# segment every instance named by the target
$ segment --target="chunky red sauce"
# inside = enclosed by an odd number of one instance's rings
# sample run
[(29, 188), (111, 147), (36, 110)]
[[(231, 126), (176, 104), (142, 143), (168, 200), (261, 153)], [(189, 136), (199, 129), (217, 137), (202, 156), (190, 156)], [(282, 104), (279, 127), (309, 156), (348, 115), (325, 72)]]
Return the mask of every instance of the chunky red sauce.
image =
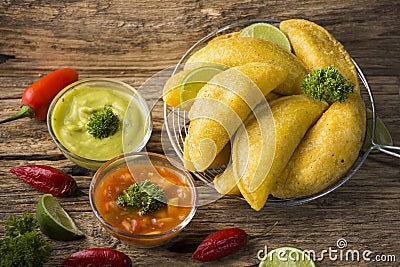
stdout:
[[(158, 167), (143, 165), (144, 166), (125, 167), (118, 170), (103, 179), (96, 191), (94, 196), (94, 200), (97, 208), (103, 219), (113, 226), (122, 230), (137, 234), (155, 234), (164, 232), (174, 228), (182, 222), (189, 214), (193, 206), (193, 199), (192, 192), (185, 177), (166, 167)], [(128, 188), (132, 183), (146, 180), (147, 179), (161, 187), (164, 191), (168, 202), (166, 206), (153, 213), (144, 215), (140, 215), (138, 211), (133, 210), (120, 207), (116, 203), (119, 194)]]

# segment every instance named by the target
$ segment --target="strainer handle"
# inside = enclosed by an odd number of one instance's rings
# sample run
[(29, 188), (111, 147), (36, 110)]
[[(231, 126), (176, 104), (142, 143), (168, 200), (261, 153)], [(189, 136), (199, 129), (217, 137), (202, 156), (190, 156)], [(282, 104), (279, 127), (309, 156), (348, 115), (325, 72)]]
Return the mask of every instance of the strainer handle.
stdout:
[(375, 144), (373, 147), (373, 149), (376, 149), (384, 153), (395, 157), (400, 158), (400, 154), (393, 151), (400, 151), (400, 147), (395, 146), (391, 146), (385, 145)]

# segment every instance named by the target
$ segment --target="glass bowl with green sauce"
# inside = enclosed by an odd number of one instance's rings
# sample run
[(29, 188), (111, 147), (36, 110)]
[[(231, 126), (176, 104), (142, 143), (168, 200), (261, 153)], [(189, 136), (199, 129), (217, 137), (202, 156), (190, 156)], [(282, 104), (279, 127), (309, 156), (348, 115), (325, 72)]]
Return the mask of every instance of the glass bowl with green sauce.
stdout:
[(127, 152), (136, 151), (141, 151), (147, 143), (152, 132), (152, 122), (151, 111), (144, 98), (131, 86), (115, 79), (103, 78), (91, 78), (78, 81), (66, 87), (55, 97), (50, 106), (47, 117), (47, 123), (49, 132), (56, 145), (66, 157), (78, 165), (88, 169), (95, 170), (110, 159)]

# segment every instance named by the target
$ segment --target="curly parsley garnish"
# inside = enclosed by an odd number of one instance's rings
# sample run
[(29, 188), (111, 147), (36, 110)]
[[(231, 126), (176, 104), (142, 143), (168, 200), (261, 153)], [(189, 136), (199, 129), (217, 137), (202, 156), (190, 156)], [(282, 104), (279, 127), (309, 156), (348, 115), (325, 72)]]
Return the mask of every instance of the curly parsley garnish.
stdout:
[(349, 94), (353, 92), (354, 85), (351, 81), (347, 81), (339, 71), (333, 66), (330, 66), (326, 68), (315, 69), (309, 74), (305, 78), (301, 85), (301, 88), (305, 94), (306, 93), (310, 95), (315, 99), (320, 100), (324, 100), (331, 103), (334, 102), (343, 102), (347, 99)]
[(155, 212), (166, 205), (166, 199), (165, 192), (157, 185), (153, 183), (149, 180), (146, 180), (141, 182), (132, 184), (127, 190), (119, 195), (116, 201), (117, 204), (122, 207), (138, 210), (140, 215), (143, 215)]
[(94, 113), (90, 116), (87, 124), (88, 132), (94, 137), (98, 139), (102, 139), (114, 135), (117, 131), (119, 127), (119, 123), (120, 121), (118, 117), (109, 106), (105, 106), (103, 110), (99, 112)]

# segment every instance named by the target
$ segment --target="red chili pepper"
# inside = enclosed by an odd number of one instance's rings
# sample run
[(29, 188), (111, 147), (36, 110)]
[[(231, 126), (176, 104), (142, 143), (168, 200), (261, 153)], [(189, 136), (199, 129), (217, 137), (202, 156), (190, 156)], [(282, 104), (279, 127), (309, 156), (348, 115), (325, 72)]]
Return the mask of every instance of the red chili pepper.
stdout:
[(28, 165), (26, 166), (22, 166), (11, 169), (11, 173), (17, 175), (20, 179), (42, 192), (51, 194), (54, 196), (59, 196), (59, 197), (72, 195), (76, 191), (77, 187), (76, 181), (72, 177), (61, 171), (52, 167), (41, 165)]
[(62, 263), (61, 267), (76, 267), (99, 266), (127, 267), (132, 267), (132, 262), (130, 258), (125, 254), (119, 251), (111, 249), (103, 248), (93, 248), (89, 249), (82, 250), (72, 254), (65, 259)]
[(239, 228), (230, 228), (215, 232), (207, 236), (198, 247), (194, 253), (193, 252), (192, 258), (198, 260), (202, 262), (206, 262), (216, 260), (226, 256), (235, 252), (242, 248), (246, 243), (248, 239), (246, 232)]
[(29, 117), (38, 120), (46, 120), (47, 112), (50, 104), (53, 99), (57, 94), (61, 90), (68, 85), (78, 80), (78, 73), (74, 70), (70, 68), (61, 68), (63, 69), (56, 70), (41, 78), (27, 88), (25, 90), (22, 96), (21, 105), (22, 105), (20, 111), (15, 115), (7, 119), (0, 121), (0, 124), (6, 122), (14, 120), (25, 117)]

